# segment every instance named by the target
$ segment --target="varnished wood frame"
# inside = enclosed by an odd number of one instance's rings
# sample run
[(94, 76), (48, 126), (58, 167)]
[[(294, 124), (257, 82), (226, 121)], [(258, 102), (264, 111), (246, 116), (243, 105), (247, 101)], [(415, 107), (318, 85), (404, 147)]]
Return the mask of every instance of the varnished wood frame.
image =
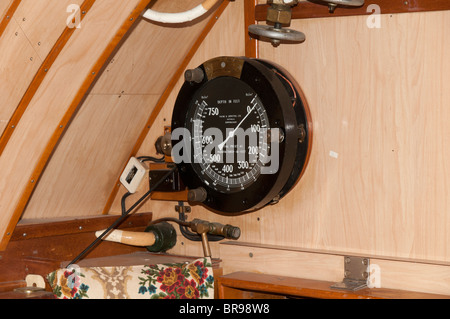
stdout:
[[(0, 138), (0, 157), (3, 152), (17, 125), (19, 125), (20, 120), (39, 88), (49, 70), (71, 37), (75, 30), (75, 28), (66, 27), (39, 69), (12, 115), (3, 133)], [(85, 0), (80, 7), (81, 15), (81, 21), (82, 21), (96, 0)], [(0, 37), (2, 31), (0, 26)], [(15, 2), (21, 2), (19, 0)]]
[[(329, 13), (328, 7), (325, 5), (309, 2), (301, 2), (292, 9), (292, 19), (319, 18), (361, 15), (369, 15), (375, 13), (371, 10), (368, 10), (368, 6), (374, 4), (379, 6), (381, 10), (381, 14), (410, 13), (415, 12), (435, 11), (450, 10), (450, 1), (444, 0), (411, 0), (407, 1), (403, 0), (377, 0), (373, 1), (365, 1), (364, 5), (360, 7), (337, 7), (333, 13)], [(268, 5), (257, 5), (255, 8), (255, 19), (258, 21), (265, 21), (267, 12)]]
[[(143, 10), (148, 6), (151, 0), (141, 0), (119, 29), (88, 74), (68, 108), (48, 142), (37, 163), (29, 179), (30, 182), (26, 185), (16, 206), (12, 214), (4, 234), (2, 234), (2, 239), (0, 243), (0, 251), (5, 250), (7, 245), (16, 226), (46, 165), (68, 124), (72, 118), (81, 102), (107, 61), (116, 48), (138, 19)], [(96, 1), (94, 0), (86, 0), (89, 1)]]
[[(182, 62), (174, 74), (150, 115), (148, 120), (130, 154), (129, 157), (135, 156), (141, 146), (154, 122), (162, 109), (174, 88), (189, 63), (206, 37), (229, 4), (229, 0), (224, 0), (211, 17), (210, 19), (197, 38), (193, 45), (184, 58)], [(103, 214), (108, 214), (121, 185), (118, 177), (116, 182), (103, 210)]]

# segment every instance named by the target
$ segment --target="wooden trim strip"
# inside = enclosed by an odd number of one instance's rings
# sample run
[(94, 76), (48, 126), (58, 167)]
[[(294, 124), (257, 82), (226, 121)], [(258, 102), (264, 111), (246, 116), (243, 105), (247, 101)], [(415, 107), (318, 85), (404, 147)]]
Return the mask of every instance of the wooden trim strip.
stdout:
[(119, 29), (116, 34), (97, 61), (89, 73), (84, 82), (79, 89), (76, 95), (47, 144), (32, 174), (29, 178), (30, 182), (25, 188), (12, 215), (0, 245), (0, 250), (5, 250), (13, 232), (18, 222), (43, 171), (47, 163), (67, 125), (71, 119), (84, 97), (106, 62), (115, 49), (120, 43), (122, 39), (138, 19), (143, 10), (146, 8), (151, 0), (141, 0)]
[[(162, 94), (151, 114), (134, 147), (131, 152), (130, 157), (135, 155), (138, 151), (146, 137), (150, 129), (179, 79), (190, 61), (206, 37), (217, 21), (228, 5), (229, 1), (227, 0), (222, 2), (222, 3), (212, 16), (196, 40), (193, 45), (172, 77), (164, 92)], [(103, 214), (108, 214), (121, 185), (118, 178), (117, 180), (103, 210)]]
[[(366, 1), (364, 5), (356, 8), (348, 7), (337, 7), (334, 13), (329, 13), (327, 6), (310, 2), (301, 2), (292, 9), (292, 19), (319, 18), (362, 15), (370, 15), (374, 13), (372, 9), (367, 10), (369, 6), (374, 4), (379, 6), (381, 10), (381, 14), (410, 13), (417, 12), (435, 11), (450, 10), (450, 1), (446, 0), (377, 0), (373, 1)], [(266, 19), (267, 9), (268, 5), (257, 5), (255, 9), (256, 21), (265, 21)]]
[[(66, 27), (47, 56), (33, 79), (24, 95), (16, 108), (0, 138), (0, 157), (3, 152), (17, 125), (19, 124), (20, 120), (40, 86), (49, 70), (69, 40), (76, 29), (77, 28), (72, 28)], [(80, 7), (81, 13), (81, 22), (96, 0), (85, 0)]]
[(259, 54), (258, 49), (258, 40), (254, 39), (249, 35), (248, 30), (249, 25), (255, 24), (256, 22), (255, 12), (255, 8), (257, 4), (257, 0), (251, 1), (244, 1), (245, 33), (245, 56), (249, 58), (258, 58)]
[(21, 2), (21, 0), (14, 0), (9, 7), (5, 15), (0, 23), (0, 37), (1, 37), (4, 31), (11, 20), (16, 10), (20, 4)]
[[(95, 232), (107, 228), (117, 220), (120, 216), (111, 215), (107, 216), (101, 215), (92, 217), (80, 218), (65, 220), (49, 220), (41, 219), (28, 223), (29, 222), (23, 224), (19, 223), (16, 227), (12, 236), (11, 237), (11, 241), (29, 240), (30, 239), (57, 236), (90, 232)], [(122, 224), (116, 228), (120, 229), (139, 227), (146, 227), (152, 219), (152, 213), (141, 213), (139, 214), (131, 214)]]

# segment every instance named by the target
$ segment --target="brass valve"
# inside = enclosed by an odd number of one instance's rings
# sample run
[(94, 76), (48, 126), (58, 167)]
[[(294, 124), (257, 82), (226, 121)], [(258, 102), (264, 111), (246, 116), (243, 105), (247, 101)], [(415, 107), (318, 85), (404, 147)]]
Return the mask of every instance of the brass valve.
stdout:
[(305, 35), (301, 32), (289, 29), (283, 28), (283, 26), (289, 26), (291, 22), (292, 12), (292, 7), (298, 5), (298, 0), (267, 0), (267, 2), (270, 6), (267, 11), (266, 21), (271, 25), (259, 25), (257, 24), (249, 26), (249, 32), (263, 38), (268, 38), (275, 47), (279, 45), (282, 41), (292, 43), (299, 43), (305, 41)]
[(290, 25), (292, 13), (290, 8), (298, 4), (298, 0), (290, 0), (292, 1), (284, 0), (268, 0), (267, 3), (271, 5), (267, 11), (267, 15), (266, 19), (267, 21), (275, 24), (279, 23), (283, 25)]

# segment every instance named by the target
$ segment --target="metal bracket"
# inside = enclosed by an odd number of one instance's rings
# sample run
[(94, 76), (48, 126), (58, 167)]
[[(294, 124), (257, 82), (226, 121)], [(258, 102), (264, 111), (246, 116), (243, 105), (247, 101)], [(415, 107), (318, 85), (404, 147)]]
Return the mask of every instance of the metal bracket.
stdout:
[(190, 213), (191, 211), (191, 207), (189, 206), (185, 206), (183, 202), (179, 201), (181, 202), (178, 202), (178, 205), (175, 205), (175, 211), (182, 214), (186, 213)]
[(356, 291), (367, 287), (367, 282), (369, 275), (370, 258), (361, 257), (345, 256), (344, 259), (344, 278), (342, 282), (335, 283), (331, 288), (336, 289), (348, 290), (352, 291)]

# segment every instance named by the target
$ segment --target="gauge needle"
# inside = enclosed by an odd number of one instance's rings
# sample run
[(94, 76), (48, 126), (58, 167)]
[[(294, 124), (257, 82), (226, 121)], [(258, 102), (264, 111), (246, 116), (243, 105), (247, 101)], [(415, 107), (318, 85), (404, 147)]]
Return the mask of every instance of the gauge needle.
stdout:
[[(245, 116), (236, 127), (234, 130), (230, 131), (226, 139), (222, 143), (218, 145), (219, 150), (222, 150), (224, 145), (225, 145), (230, 138), (232, 138), (237, 130), (245, 120), (251, 113), (256, 106), (256, 104), (253, 105), (253, 106), (248, 112)], [(256, 94), (255, 96), (250, 103), (251, 105), (256, 98)]]

